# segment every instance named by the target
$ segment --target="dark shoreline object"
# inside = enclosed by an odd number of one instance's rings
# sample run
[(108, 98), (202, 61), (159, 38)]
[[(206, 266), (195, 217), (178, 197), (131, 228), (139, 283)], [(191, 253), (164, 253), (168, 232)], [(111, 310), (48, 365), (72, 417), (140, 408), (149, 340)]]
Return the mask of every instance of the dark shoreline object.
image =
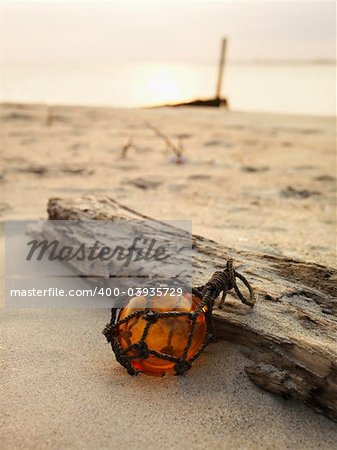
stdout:
[[(255, 308), (249, 310), (238, 302), (233, 302), (230, 295), (222, 310), (214, 307), (213, 314), (217, 338), (239, 344), (250, 363), (245, 369), (250, 379), (264, 389), (283, 396), (299, 400), (337, 422), (337, 273), (336, 269), (313, 263), (296, 260), (282, 256), (264, 254), (234, 249), (197, 235), (192, 235), (193, 285), (202, 285), (206, 273), (211, 273), (223, 267), (223, 261), (231, 258), (235, 260), (237, 270), (245, 273), (254, 286), (254, 291), (258, 301)], [(150, 220), (150, 218), (127, 207), (108, 197), (85, 196), (77, 198), (54, 198), (49, 200), (48, 209), (49, 218), (56, 220), (113, 220), (117, 218)], [(101, 280), (108, 285), (113, 283), (113, 279)]]
[(167, 104), (154, 106), (151, 108), (164, 107), (216, 107), (218, 108), (223, 107), (229, 110), (229, 103), (227, 99), (221, 97), (223, 78), (224, 69), (227, 44), (227, 38), (222, 38), (221, 42), (220, 55), (218, 69), (218, 73), (215, 94), (215, 98), (203, 99), (197, 99), (187, 102), (178, 103), (172, 104)]
[(172, 107), (190, 107), (188, 106), (197, 107), (215, 107), (219, 108), (222, 107), (228, 109), (229, 107), (228, 100), (225, 98), (213, 98), (209, 99), (198, 99), (187, 102), (160, 105), (149, 108)]
[[(151, 297), (145, 298), (149, 306), (143, 309), (136, 310), (120, 321), (116, 307), (111, 308), (111, 319), (104, 329), (103, 333), (111, 347), (118, 362), (125, 367), (130, 375), (137, 375), (140, 371), (133, 364), (133, 360), (146, 359), (151, 356), (174, 363), (174, 370), (177, 375), (181, 375), (191, 368), (192, 364), (201, 354), (209, 343), (215, 339), (214, 324), (212, 313), (215, 301), (222, 292), (220, 305), (223, 306), (228, 291), (234, 289), (242, 303), (253, 307), (255, 300), (252, 288), (246, 278), (233, 269), (233, 260), (228, 260), (225, 270), (215, 272), (211, 278), (205, 285), (192, 289), (192, 294), (199, 299), (199, 305), (195, 311), (179, 311), (179, 308), (162, 312), (150, 307), (151, 303)], [(158, 321), (166, 319), (168, 317), (178, 320), (183, 316), (190, 322), (190, 328), (186, 345), (180, 358), (172, 354), (155, 351), (148, 346), (147, 338), (152, 325)], [(118, 337), (120, 331), (120, 327), (136, 319), (143, 319), (147, 324), (138, 343), (129, 343), (127, 348), (121, 347)], [(205, 337), (198, 349), (192, 356), (188, 356), (196, 330), (196, 326), (199, 315), (204, 315), (206, 320), (206, 332)], [(237, 285), (236, 278), (240, 279), (249, 290), (249, 299), (244, 297)], [(165, 286), (182, 286), (180, 281), (173, 278), (165, 281)], [(146, 283), (149, 288), (163, 287), (163, 280)], [(183, 291), (188, 292), (191, 288), (186, 286)], [(172, 331), (168, 339), (172, 339)], [(165, 348), (171, 346), (170, 341)], [(122, 303), (120, 298), (117, 303)]]

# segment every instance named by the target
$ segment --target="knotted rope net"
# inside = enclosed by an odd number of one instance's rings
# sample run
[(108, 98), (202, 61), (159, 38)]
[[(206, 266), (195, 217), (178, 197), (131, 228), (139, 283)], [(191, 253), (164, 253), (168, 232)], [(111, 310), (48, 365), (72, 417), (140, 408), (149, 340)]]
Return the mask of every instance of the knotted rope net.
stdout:
[[(219, 308), (223, 308), (227, 293), (233, 289), (242, 303), (252, 307), (256, 301), (252, 287), (245, 277), (234, 269), (232, 259), (227, 262), (225, 270), (215, 272), (206, 284), (192, 289), (191, 296), (197, 299), (195, 307), (188, 310), (179, 310), (179, 305), (175, 308), (164, 311), (160, 308), (156, 308), (153, 304), (153, 297), (147, 297), (144, 307), (133, 312), (124, 317), (120, 313), (121, 309), (112, 308), (111, 319), (102, 332), (110, 344), (118, 362), (125, 367), (130, 375), (135, 375), (142, 371), (136, 363), (138, 361), (143, 361), (154, 357), (160, 360), (170, 362), (176, 375), (180, 375), (190, 369), (193, 362), (197, 359), (207, 346), (215, 337), (215, 331), (212, 311), (216, 300), (222, 292)], [(171, 342), (174, 338), (175, 328), (171, 326), (168, 332), (166, 344), (160, 350), (153, 348), (149, 345), (151, 328), (162, 321), (170, 320), (170, 324), (183, 319), (188, 325), (187, 337), (182, 351), (177, 355)], [(191, 291), (189, 287), (176, 279), (154, 281), (143, 285), (156, 288), (161, 286), (182, 287), (185, 292)], [(136, 342), (132, 338), (132, 325), (141, 319), (145, 322), (140, 337)], [(237, 284), (237, 278), (248, 288), (248, 298), (243, 295)], [(205, 330), (202, 334), (202, 341), (198, 340), (198, 345), (195, 349), (195, 335), (197, 331), (200, 335), (200, 329)], [(128, 299), (124, 297), (121, 301), (127, 303)], [(122, 339), (126, 344), (121, 346)]]

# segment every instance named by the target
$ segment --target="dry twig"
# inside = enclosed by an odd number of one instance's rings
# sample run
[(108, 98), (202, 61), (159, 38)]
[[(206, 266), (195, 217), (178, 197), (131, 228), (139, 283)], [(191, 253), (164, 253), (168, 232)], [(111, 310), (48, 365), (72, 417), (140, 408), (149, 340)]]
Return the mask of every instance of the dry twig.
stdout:
[(52, 106), (48, 106), (46, 112), (46, 120), (45, 125), (49, 127), (50, 126), (52, 126), (53, 122), (53, 108)]
[(132, 138), (129, 138), (124, 144), (122, 147), (122, 155), (121, 155), (123, 159), (125, 159), (127, 155), (128, 150), (133, 146), (133, 143)]
[(166, 144), (174, 153), (178, 160), (182, 157), (183, 153), (183, 148), (180, 141), (178, 146), (173, 143), (163, 132), (156, 127), (151, 124), (147, 124), (148, 128), (149, 128), (153, 131), (154, 131), (157, 136), (163, 139)]

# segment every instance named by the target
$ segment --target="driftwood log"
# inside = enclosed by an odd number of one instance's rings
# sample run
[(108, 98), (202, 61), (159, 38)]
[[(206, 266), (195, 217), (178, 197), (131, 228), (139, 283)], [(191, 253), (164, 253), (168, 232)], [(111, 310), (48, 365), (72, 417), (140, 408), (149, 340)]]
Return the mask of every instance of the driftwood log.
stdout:
[[(245, 369), (249, 378), (262, 388), (285, 397), (298, 399), (333, 420), (337, 419), (337, 270), (316, 264), (298, 261), (280, 256), (267, 255), (236, 250), (203, 237), (193, 235), (193, 284), (197, 286), (205, 283), (214, 271), (223, 269), (227, 260), (233, 257), (236, 269), (246, 276), (254, 288), (257, 298), (255, 307), (250, 309), (243, 305), (230, 294), (223, 310), (215, 308), (214, 313), (217, 337), (242, 345), (242, 349), (251, 362)], [(60, 220), (107, 220), (119, 218), (136, 219), (151, 219), (107, 197), (101, 198), (88, 196), (75, 199), (66, 199), (54, 198), (49, 201), (48, 208), (49, 219)]]

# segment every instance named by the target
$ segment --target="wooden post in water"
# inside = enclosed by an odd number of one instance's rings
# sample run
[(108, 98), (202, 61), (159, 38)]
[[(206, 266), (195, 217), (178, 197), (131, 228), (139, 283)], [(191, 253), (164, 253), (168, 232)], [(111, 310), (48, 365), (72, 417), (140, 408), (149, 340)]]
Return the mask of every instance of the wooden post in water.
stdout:
[(222, 87), (223, 73), (225, 60), (226, 48), (227, 44), (227, 40), (228, 39), (224, 38), (222, 40), (220, 57), (219, 64), (218, 78), (217, 82), (216, 91), (216, 99), (219, 100), (221, 99), (221, 91)]

